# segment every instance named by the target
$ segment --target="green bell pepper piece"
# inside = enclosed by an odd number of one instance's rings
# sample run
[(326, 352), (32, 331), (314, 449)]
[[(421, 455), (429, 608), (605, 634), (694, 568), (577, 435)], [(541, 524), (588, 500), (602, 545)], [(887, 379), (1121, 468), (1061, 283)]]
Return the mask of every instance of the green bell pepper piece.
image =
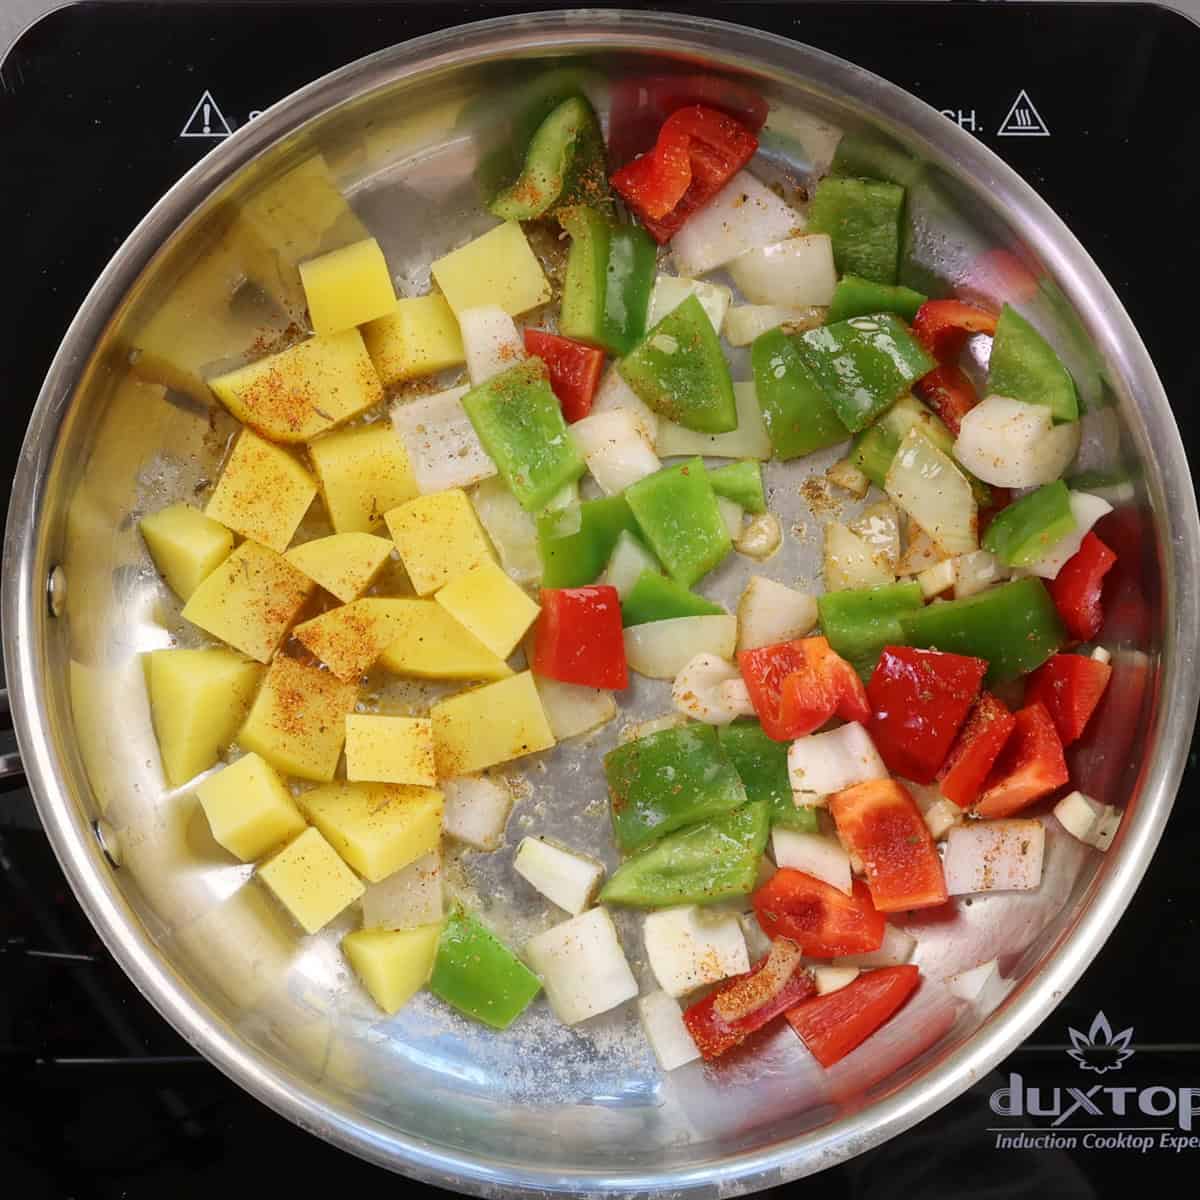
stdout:
[(737, 426), (737, 414), (730, 372), (716, 333), (698, 298), (693, 294), (663, 317), (618, 365), (619, 372), (632, 389), (652, 410), (689, 429), (711, 434), (733, 431)]
[(600, 892), (599, 901), (643, 908), (660, 908), (683, 904), (706, 904), (729, 897), (747, 895), (754, 890), (769, 831), (768, 805), (751, 802), (729, 813), (675, 832), (626, 861), (617, 869)]
[(604, 570), (623, 530), (635, 535), (638, 527), (629, 505), (622, 494), (588, 501), (561, 512), (543, 513), (537, 518), (538, 544), (543, 571), (542, 585), (550, 589), (584, 586), (593, 583)]
[(466, 1015), (498, 1029), (505, 1029), (526, 1009), (542, 988), (538, 977), (523, 964), (512, 951), (482, 924), (475, 915), (456, 910), (449, 916), (441, 933), (429, 985), (431, 992)]
[(815, 808), (795, 805), (787, 767), (788, 744), (770, 739), (755, 720), (740, 719), (718, 729), (718, 745), (737, 771), (751, 803), (762, 801), (767, 805), (770, 825), (806, 832), (817, 832), (817, 818)]
[(1035, 562), (1056, 542), (1075, 528), (1075, 520), (1070, 505), (1070, 492), (1062, 479), (1043, 486), (1012, 503), (994, 517), (983, 538), (982, 547), (1010, 566), (1023, 567)]
[(763, 485), (761, 467), (757, 462), (744, 460), (708, 472), (710, 481), (716, 494), (731, 499), (748, 512), (761, 513), (766, 510), (766, 500)]
[(717, 503), (716, 495), (700, 457), (696, 457), (675, 466), (665, 468), (630, 485), (624, 494), (646, 540), (670, 576), (685, 587), (689, 587), (724, 559), (731, 549), (731, 539)]
[(614, 355), (625, 355), (635, 347), (645, 334), (651, 292), (656, 274), (656, 247), (651, 237), (640, 227), (624, 225), (615, 227), (596, 209), (581, 206), (562, 210), (558, 217), (572, 237), (564, 278), (559, 325), (561, 334), (598, 345)]
[(985, 681), (989, 686), (1014, 679), (1040, 666), (1067, 641), (1054, 601), (1039, 577), (1025, 577), (966, 598), (933, 604), (899, 618), (907, 644), (986, 659), (990, 665)]
[(831, 324), (857, 316), (866, 316), (890, 311), (911, 323), (922, 304), (927, 301), (928, 296), (908, 287), (878, 283), (855, 275), (845, 275), (837, 284), (826, 319)]
[(747, 794), (735, 769), (719, 749), (715, 727), (694, 723), (664, 730), (619, 746), (605, 755), (604, 766), (610, 796), (615, 837), (621, 851), (633, 851), (677, 829), (714, 817), (746, 804)]
[(918, 379), (937, 365), (898, 317), (889, 312), (866, 317), (860, 317), (806, 331), (795, 339), (802, 359), (828, 398), (829, 402), (844, 426), (854, 433), (863, 429), (888, 408)]
[(1077, 420), (1079, 413), (1078, 397), (1073, 379), (1054, 350), (1036, 329), (1012, 307), (1005, 304), (998, 319), (989, 362), (988, 394), (1005, 396), (1027, 403), (1048, 405), (1057, 423)]
[(612, 208), (612, 200), (608, 181), (603, 137), (597, 117), (588, 100), (579, 94), (560, 102), (541, 122), (528, 145), (522, 169), (517, 179), (495, 197), (489, 206), (491, 212), (502, 219), (530, 220), (564, 206), (586, 202), (595, 206)]
[(905, 189), (897, 184), (875, 180), (828, 176), (817, 185), (810, 207), (807, 229), (808, 233), (826, 233), (831, 237), (834, 258), (838, 273), (857, 275), (881, 284), (894, 284), (897, 278), (900, 246), (900, 225), (905, 199)]
[(853, 589), (826, 593), (817, 599), (822, 631), (834, 650), (853, 665), (864, 680), (870, 677), (884, 645), (906, 643), (902, 619), (904, 615), (921, 609), (924, 602), (921, 586), (916, 580), (864, 589)]
[(583, 475), (587, 465), (567, 431), (560, 404), (550, 386), (544, 363), (533, 357), (497, 375), (465, 395), (461, 402), (483, 446), (497, 465), (498, 471), (521, 505), (528, 511), (537, 511), (566, 485)]
[(756, 395), (775, 457), (785, 460), (800, 457), (846, 440), (850, 433), (838, 416), (820, 384), (804, 361), (794, 338), (778, 328), (764, 332), (753, 343), (751, 353)]
[(890, 139), (886, 141), (876, 136), (847, 133), (839, 141), (830, 169), (829, 175), (886, 181), (907, 187), (923, 172), (923, 163)]
[(623, 625), (630, 626), (687, 616), (720, 615), (726, 612), (722, 607), (665, 577), (655, 570), (649, 569), (643, 571), (622, 603)]

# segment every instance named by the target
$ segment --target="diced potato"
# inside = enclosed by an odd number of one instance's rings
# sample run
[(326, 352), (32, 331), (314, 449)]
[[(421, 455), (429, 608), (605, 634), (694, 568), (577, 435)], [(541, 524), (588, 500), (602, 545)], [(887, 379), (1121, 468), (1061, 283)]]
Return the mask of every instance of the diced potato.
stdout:
[(498, 848), (501, 843), (513, 802), (512, 793), (503, 783), (483, 776), (468, 776), (448, 780), (442, 785), (445, 801), (443, 828), (446, 834), (477, 849), (490, 852)]
[(301, 571), (310, 579), (343, 602), (347, 604), (361, 596), (371, 584), (390, 556), (393, 546), (389, 539), (359, 532), (349, 532), (316, 539), (292, 548), (284, 556), (289, 563)]
[(282, 779), (259, 755), (251, 753), (198, 784), (196, 793), (207, 818), (215, 840), (232, 854), (244, 861), (253, 861), (302, 832), (305, 822)]
[(509, 666), (480, 643), (438, 604), (430, 599), (399, 598), (388, 601), (395, 619), (394, 638), (379, 657), (379, 664), (397, 674), (431, 679), (491, 680), (505, 678), (513, 674)]
[(334, 782), (301, 794), (297, 802), (310, 821), (321, 831), (346, 862), (369, 881), (377, 882), (436, 848), (440, 842), (443, 806), (443, 795), (437, 789), (387, 784)]
[(298, 265), (313, 331), (320, 336), (334, 335), (382, 317), (391, 311), (397, 300), (386, 260), (376, 239), (368, 238), (323, 254)]
[(364, 886), (317, 829), (308, 828), (284, 848), (258, 868), (257, 875), (308, 934), (316, 933), (364, 893)]
[(348, 780), (431, 786), (437, 782), (431, 721), (427, 719), (383, 715), (351, 714), (346, 717), (346, 746), (347, 776)]
[(153, 651), (148, 654), (147, 678), (152, 718), (168, 783), (175, 788), (215, 764), (221, 749), (232, 742), (262, 675), (262, 667), (226, 649), (178, 649)]
[(290, 348), (209, 380), (209, 386), (234, 416), (263, 435), (277, 442), (305, 442), (375, 405), (382, 397), (382, 387), (357, 328), (327, 337), (313, 337)]
[(474, 772), (552, 747), (555, 743), (530, 672), (526, 672), (471, 690), (435, 704), (431, 711), (439, 777), (449, 778)]
[(187, 601), (198, 586), (233, 550), (233, 536), (226, 527), (187, 504), (177, 503), (141, 519), (140, 529), (156, 568), (172, 589), (182, 600)]
[(367, 350), (384, 385), (435, 373), (465, 363), (465, 352), (456, 317), (443, 295), (433, 294), (425, 296), (401, 299), (384, 315), (366, 325), (361, 331)]
[(287, 451), (264, 440), (245, 428), (239, 435), (206, 507), (206, 515), (245, 537), (282, 554), (286, 550), (317, 491), (316, 483), (306, 469)]
[(490, 545), (466, 494), (459, 488), (435, 494), (418, 497), (384, 512), (386, 523), (417, 595), (427, 595), (480, 564), (493, 561)]
[(248, 540), (240, 546), (200, 584), (181, 612), (184, 618), (247, 655), (264, 663), (269, 661), (314, 588), (310, 580), (277, 553)]
[(377, 531), (386, 512), (417, 495), (418, 491), (407, 455), (403, 446), (388, 423), (381, 422), (332, 434), (311, 443), (309, 452), (332, 524), (337, 533)]
[(408, 606), (404, 598), (367, 597), (331, 610), (296, 627), (293, 635), (336, 676), (347, 683), (357, 680), (401, 634), (408, 621)]
[(368, 887), (362, 899), (364, 926), (368, 928), (408, 929), (441, 921), (444, 911), (442, 867), (440, 850), (434, 850), (420, 857), (381, 881)]
[(430, 924), (408, 930), (364, 929), (350, 933), (342, 940), (342, 948), (351, 965), (376, 1004), (388, 1015), (394, 1014), (426, 983), (431, 973), (441, 930), (440, 924)]
[(513, 861), (513, 869), (550, 901), (569, 913), (577, 915), (590, 905), (604, 877), (604, 865), (589, 856), (568, 849), (553, 841), (534, 837), (525, 837), (521, 842)]
[(474, 307), (495, 304), (514, 316), (544, 303), (551, 298), (550, 286), (519, 224), (515, 221), (508, 221), (462, 247), (434, 262), (431, 269), (434, 278), (455, 314)]
[(539, 615), (539, 606), (492, 560), (479, 564), (449, 582), (436, 593), (435, 600), (488, 649), (501, 658), (507, 658)]
[(357, 698), (356, 685), (341, 682), (329, 672), (285, 656), (278, 656), (273, 660), (237, 739), (244, 750), (257, 752), (283, 773), (321, 782), (332, 779), (344, 743), (346, 715), (352, 711)]

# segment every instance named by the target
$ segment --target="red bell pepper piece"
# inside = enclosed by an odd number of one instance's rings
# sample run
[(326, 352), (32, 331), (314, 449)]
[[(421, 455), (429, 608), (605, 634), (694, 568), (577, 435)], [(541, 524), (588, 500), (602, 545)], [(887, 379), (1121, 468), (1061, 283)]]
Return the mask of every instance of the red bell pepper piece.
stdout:
[(1094, 533), (1090, 531), (1084, 537), (1078, 551), (1064, 564), (1055, 578), (1048, 583), (1050, 593), (1070, 635), (1080, 641), (1090, 641), (1098, 635), (1103, 622), (1103, 610), (1101, 604), (1102, 580), (1116, 561), (1116, 554)]
[(536, 624), (532, 670), (536, 674), (566, 682), (599, 688), (621, 689), (628, 686), (628, 668), (625, 654), (620, 601), (615, 587), (594, 585), (585, 587), (541, 590), (541, 611)]
[(1085, 656), (1072, 654), (1056, 654), (1030, 675), (1026, 685), (1025, 700), (1028, 705), (1038, 701), (1045, 706), (1065, 747), (1078, 739), (1096, 709), (1107, 686), (1112, 672), (1111, 666)]
[(812, 637), (741, 652), (738, 657), (741, 671), (763, 729), (773, 740), (786, 741), (803, 736), (819, 728), (836, 715), (847, 721), (866, 722), (871, 712), (864, 687), (853, 667), (836, 653), (824, 637)]
[(970, 807), (978, 799), (988, 775), (1015, 727), (1015, 718), (1005, 704), (986, 690), (981, 696), (960, 731), (939, 773), (941, 794), (963, 808)]
[(915, 989), (919, 981), (918, 967), (909, 964), (876, 969), (862, 974), (846, 986), (828, 994), (805, 1001), (786, 1014), (786, 1019), (821, 1065), (828, 1068), (862, 1043), (896, 1013)]
[(995, 334), (997, 318), (995, 314), (957, 300), (934, 300), (921, 304), (912, 323), (913, 333), (931, 355), (941, 363), (953, 362), (959, 357), (969, 336), (976, 333)]
[(938, 906), (948, 899), (941, 861), (927, 825), (911, 794), (897, 780), (871, 780), (836, 793), (828, 802), (841, 842), (863, 862), (874, 909), (879, 912), (893, 912)]
[(922, 784), (932, 783), (947, 755), (955, 736), (975, 701), (989, 664), (983, 659), (930, 650), (886, 645), (866, 689), (873, 715), (866, 726), (884, 762), (892, 772)]
[(791, 868), (780, 868), (772, 878), (752, 895), (751, 900), (761, 927), (771, 938), (782, 937), (795, 942), (806, 956), (827, 959), (877, 950), (882, 944), (886, 919), (874, 908), (868, 888), (859, 880), (854, 881), (852, 895), (847, 895), (826, 882)]
[(978, 534), (981, 539), (985, 534), (993, 519), (1011, 503), (1012, 499), (1011, 489), (998, 485), (987, 485), (991, 498), (989, 504), (979, 508), (977, 515)]
[(979, 398), (971, 379), (956, 363), (948, 362), (940, 365), (917, 381), (914, 389), (919, 397), (935, 412), (953, 436), (958, 437), (962, 418), (979, 403)]
[(1048, 711), (1039, 701), (1021, 708), (1015, 715), (1013, 731), (995, 763), (974, 810), (979, 817), (998, 818), (1011, 815), (1066, 783), (1069, 777), (1061, 741)]
[(963, 283), (965, 289), (982, 295), (998, 305), (1007, 302), (1018, 305), (1035, 297), (1039, 290), (1038, 278), (1046, 273), (1040, 268), (1036, 274), (1012, 252), (1006, 249), (996, 248), (983, 252), (968, 266)]
[(653, 238), (661, 244), (669, 240), (695, 211), (704, 206), (757, 151), (758, 139), (749, 129), (727, 114), (699, 104), (675, 110), (662, 125), (654, 149), (620, 168), (610, 179), (613, 187), (635, 211)]
[(779, 992), (748, 1014), (733, 1021), (726, 1021), (715, 1008), (718, 998), (743, 981), (758, 974), (767, 965), (768, 955), (753, 966), (749, 972), (726, 981), (717, 989), (685, 1010), (682, 1019), (704, 1059), (714, 1059), (741, 1043), (747, 1037), (778, 1016), (815, 994), (815, 983), (811, 971), (799, 965)]
[(527, 329), (523, 332), (526, 352), (541, 359), (548, 369), (550, 385), (559, 401), (566, 421), (572, 423), (589, 415), (604, 363), (604, 352), (598, 348), (542, 330)]

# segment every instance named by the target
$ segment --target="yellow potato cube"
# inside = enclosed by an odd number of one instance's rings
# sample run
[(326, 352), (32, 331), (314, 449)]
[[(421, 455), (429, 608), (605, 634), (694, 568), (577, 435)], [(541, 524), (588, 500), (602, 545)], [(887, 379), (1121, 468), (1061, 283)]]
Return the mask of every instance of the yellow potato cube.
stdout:
[(346, 715), (353, 710), (357, 697), (357, 687), (340, 681), (329, 672), (285, 656), (278, 656), (273, 660), (237, 739), (243, 750), (257, 752), (282, 773), (321, 782), (332, 779), (344, 743)]
[(465, 350), (457, 321), (444, 295), (432, 294), (427, 296), (400, 299), (391, 311), (363, 327), (362, 332), (365, 345), (378, 374), (385, 386), (404, 380), (428, 375), (465, 363)]
[(331, 610), (296, 627), (293, 635), (335, 675), (343, 681), (352, 682), (366, 672), (402, 631), (408, 619), (403, 599), (381, 598), (364, 598)]
[(450, 582), (436, 593), (435, 600), (486, 647), (501, 658), (507, 658), (536, 618), (541, 609), (495, 562), (489, 561), (478, 565)]
[(157, 569), (175, 593), (185, 602), (200, 584), (233, 550), (233, 537), (230, 531), (212, 518), (185, 503), (176, 503), (146, 517), (140, 523), (140, 530)]
[(378, 528), (386, 511), (418, 495), (418, 491), (405, 448), (388, 422), (381, 422), (329, 435), (311, 444), (309, 451), (332, 524), (337, 533), (354, 532), (369, 533)]
[(320, 586), (346, 604), (355, 600), (370, 586), (390, 556), (393, 546), (390, 540), (365, 533), (349, 532), (315, 539), (292, 548), (284, 556), (287, 561)]
[(366, 781), (431, 786), (437, 783), (431, 721), (427, 719), (382, 715), (350, 714), (346, 719), (346, 745), (347, 778), (352, 781)]
[(297, 799), (301, 809), (351, 867), (371, 882), (378, 882), (440, 845), (443, 804), (442, 793), (436, 789), (380, 783), (355, 783), (337, 782), (305, 792)]
[(258, 754), (250, 753), (199, 784), (196, 793), (207, 818), (215, 840), (228, 851), (243, 861), (253, 861), (302, 832), (305, 822), (282, 779)]
[(432, 600), (403, 598), (392, 601), (395, 615), (400, 623), (394, 639), (379, 657), (379, 664), (396, 674), (433, 679), (491, 680), (509, 677), (513, 672), (509, 666), (480, 643), (443, 609)]
[(447, 779), (474, 772), (552, 747), (555, 743), (530, 671), (465, 692), (435, 704), (431, 711), (436, 756), (439, 778)]
[(518, 222), (508, 221), (434, 262), (431, 269), (434, 278), (456, 315), (468, 309), (486, 305), (497, 305), (513, 317), (550, 300), (551, 288)]
[(233, 415), (271, 440), (283, 442), (305, 442), (370, 408), (382, 399), (382, 387), (357, 328), (336, 334), (310, 338), (292, 347), (209, 380), (210, 388)]
[(427, 595), (478, 565), (492, 561), (491, 548), (473, 507), (462, 489), (451, 489), (443, 492), (417, 497), (385, 513), (386, 523), (414, 589), (421, 596)]
[(247, 538), (280, 553), (286, 550), (317, 491), (315, 482), (307, 470), (287, 451), (264, 440), (248, 429), (242, 429), (206, 507), (206, 515)]
[(251, 702), (263, 668), (228, 649), (161, 649), (147, 654), (146, 673), (153, 722), (168, 783), (175, 788), (217, 763), (219, 751), (231, 742)]
[(184, 618), (252, 658), (264, 663), (269, 661), (314, 588), (311, 580), (273, 551), (248, 540), (240, 546), (198, 586), (181, 612)]
[(376, 1004), (388, 1015), (394, 1014), (428, 981), (436, 955), (441, 926), (437, 923), (400, 931), (381, 929), (364, 929), (350, 933), (342, 940), (342, 947), (347, 959)]
[(257, 869), (257, 875), (308, 934), (317, 932), (363, 894), (365, 887), (316, 828), (309, 828)]
[(396, 303), (396, 295), (386, 260), (376, 239), (368, 238), (301, 263), (299, 269), (313, 329), (317, 335), (332, 335), (380, 318), (391, 311)]

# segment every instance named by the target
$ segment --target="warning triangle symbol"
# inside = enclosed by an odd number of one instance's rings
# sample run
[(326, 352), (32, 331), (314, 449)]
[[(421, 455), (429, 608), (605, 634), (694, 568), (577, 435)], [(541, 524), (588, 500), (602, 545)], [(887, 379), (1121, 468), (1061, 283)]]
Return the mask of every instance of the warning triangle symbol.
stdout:
[(192, 110), (180, 133), (179, 137), (190, 138), (221, 139), (231, 135), (232, 131), (210, 91), (206, 89)]
[(1026, 90), (1022, 88), (1015, 99), (998, 131), (999, 136), (1015, 136), (1046, 137), (1051, 135), (1048, 127), (1030, 98)]

